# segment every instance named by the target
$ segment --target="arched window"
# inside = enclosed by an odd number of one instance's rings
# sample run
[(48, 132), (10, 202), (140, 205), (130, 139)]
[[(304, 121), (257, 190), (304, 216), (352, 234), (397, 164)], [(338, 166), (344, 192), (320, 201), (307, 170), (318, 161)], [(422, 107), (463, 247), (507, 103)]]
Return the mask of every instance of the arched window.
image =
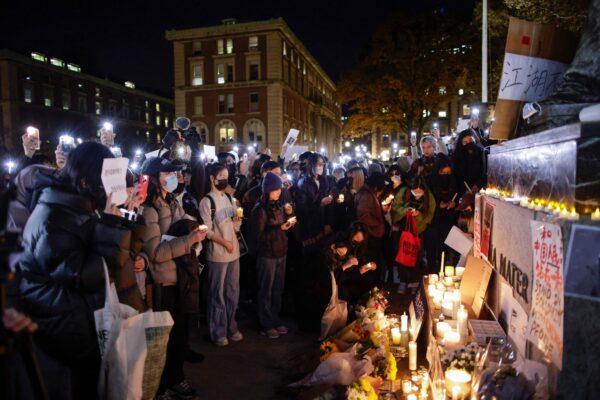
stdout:
[(265, 141), (265, 136), (266, 132), (264, 123), (261, 120), (253, 118), (248, 120), (244, 125), (243, 131), (244, 135), (244, 139), (245, 143), (251, 143), (256, 142), (260, 145), (261, 143)]
[(208, 126), (203, 122), (199, 121), (195, 121), (191, 123), (196, 129), (201, 138), (201, 142), (206, 144), (207, 142), (208, 144), (208, 131), (209, 133)]
[(220, 145), (226, 145), (235, 142), (236, 138), (236, 133), (237, 133), (235, 124), (230, 120), (226, 119), (218, 122), (215, 128), (215, 133)]

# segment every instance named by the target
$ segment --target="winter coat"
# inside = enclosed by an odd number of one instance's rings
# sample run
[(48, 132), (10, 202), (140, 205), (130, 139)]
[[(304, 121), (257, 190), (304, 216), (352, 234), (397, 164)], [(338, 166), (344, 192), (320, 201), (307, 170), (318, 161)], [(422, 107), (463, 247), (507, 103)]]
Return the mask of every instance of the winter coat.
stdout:
[[(398, 193), (392, 205), (392, 222), (399, 225), (404, 228), (405, 219), (408, 208), (410, 207), (414, 208), (414, 204), (411, 204), (412, 195), (410, 195), (408, 203), (404, 198), (405, 190), (411, 190), (407, 187), (402, 187)], [(431, 192), (429, 192), (429, 201), (427, 209), (427, 212), (420, 211), (419, 215), (415, 218), (418, 232), (420, 234), (425, 231), (425, 230), (432, 220), (436, 209), (436, 202), (435, 198)]]
[(282, 206), (280, 202), (265, 204), (260, 200), (253, 209), (251, 214), (249, 227), (250, 231), (250, 241), (254, 244), (250, 247), (254, 248), (257, 257), (268, 258), (281, 258), (287, 255), (288, 244), (288, 240), (286, 232), (281, 229), (281, 225), (286, 222), (285, 214)]
[(24, 310), (41, 328), (36, 334), (36, 341), (42, 350), (48, 354), (61, 360), (91, 359), (98, 353), (98, 344), (92, 312), (104, 306), (105, 284), (102, 259), (104, 258), (111, 273), (125, 268), (131, 246), (131, 231), (122, 226), (120, 218), (106, 215), (98, 216), (91, 200), (69, 190), (69, 187), (56, 180), (52, 185), (42, 191), (39, 201), (27, 223), (23, 235), (23, 252), (19, 266), (21, 279), (19, 284)]
[(183, 218), (185, 213), (179, 202), (173, 199), (168, 202), (162, 198), (158, 198), (154, 201), (152, 206), (145, 206), (142, 214), (144, 218), (146, 227), (144, 238), (143, 251), (147, 255), (150, 265), (149, 265), (152, 276), (155, 282), (164, 286), (176, 285), (177, 280), (176, 265), (174, 259), (190, 253), (193, 243), (187, 236), (177, 237), (170, 240), (162, 241), (163, 237), (168, 231), (172, 224)]
[(355, 197), (355, 203), (357, 216), (359, 221), (364, 224), (370, 236), (376, 238), (383, 238), (385, 231), (385, 224), (384, 215), (379, 201), (376, 195), (366, 184), (357, 193)]
[(299, 182), (295, 200), (296, 208), (298, 219), (299, 239), (307, 245), (312, 245), (311, 240), (315, 240), (322, 232), (327, 219), (326, 217), (327, 207), (321, 207), (321, 201), (324, 197), (328, 196), (330, 191), (327, 178), (323, 176), (319, 176), (319, 187), (311, 176), (303, 175)]
[(461, 146), (457, 148), (454, 154), (454, 170), (457, 182), (457, 188), (460, 196), (465, 192), (466, 188), (465, 183), (471, 188), (473, 186), (480, 188), (484, 187), (486, 182), (485, 183), (486, 170), (484, 149), (479, 145), (473, 143), (473, 144), (466, 146)]

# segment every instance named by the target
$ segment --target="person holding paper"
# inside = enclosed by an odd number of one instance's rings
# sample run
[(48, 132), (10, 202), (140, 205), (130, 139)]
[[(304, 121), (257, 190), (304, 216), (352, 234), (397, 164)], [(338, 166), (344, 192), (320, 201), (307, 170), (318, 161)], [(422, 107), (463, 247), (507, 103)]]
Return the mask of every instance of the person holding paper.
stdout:
[(34, 340), (39, 351), (43, 356), (40, 365), (43, 377), (51, 398), (96, 398), (100, 359), (98, 341), (94, 324), (93, 311), (103, 307), (105, 287), (103, 268), (103, 258), (111, 274), (124, 267), (122, 254), (129, 252), (131, 232), (123, 226), (120, 212), (102, 188), (101, 173), (104, 159), (114, 157), (109, 149), (98, 143), (88, 142), (80, 145), (70, 153), (65, 166), (57, 175), (48, 176), (36, 206), (27, 222), (23, 234), (23, 252), (19, 265), (21, 279), (19, 283), (23, 310), (40, 326)]
[(146, 228), (144, 236), (143, 252), (147, 255), (153, 280), (159, 286), (154, 301), (154, 309), (158, 311), (169, 311), (173, 317), (174, 324), (169, 337), (167, 356), (161, 391), (165, 393), (173, 393), (183, 396), (193, 396), (196, 392), (185, 379), (183, 372), (183, 365), (187, 343), (187, 320), (181, 308), (177, 276), (177, 265), (175, 259), (190, 254), (197, 254), (202, 248), (202, 242), (206, 236), (206, 232), (199, 229), (192, 230), (189, 234), (177, 237), (166, 236), (173, 225), (184, 217), (185, 212), (174, 195), (179, 183), (177, 173), (182, 168), (163, 158), (151, 157), (142, 165), (141, 174), (149, 176), (148, 192), (142, 213)]
[(457, 139), (456, 146), (453, 156), (454, 172), (456, 177), (459, 196), (465, 193), (467, 186), (474, 194), (486, 185), (486, 178), (485, 153), (483, 148), (476, 140), (471, 130), (467, 130), (460, 133)]

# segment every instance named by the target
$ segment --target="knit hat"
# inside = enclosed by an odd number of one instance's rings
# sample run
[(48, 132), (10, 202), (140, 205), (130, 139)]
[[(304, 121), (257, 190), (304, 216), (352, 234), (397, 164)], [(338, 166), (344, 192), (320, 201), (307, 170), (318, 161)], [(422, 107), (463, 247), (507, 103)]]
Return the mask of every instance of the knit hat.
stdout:
[(262, 193), (267, 194), (282, 188), (282, 183), (281, 178), (277, 175), (271, 172), (268, 172), (263, 179), (262, 184)]

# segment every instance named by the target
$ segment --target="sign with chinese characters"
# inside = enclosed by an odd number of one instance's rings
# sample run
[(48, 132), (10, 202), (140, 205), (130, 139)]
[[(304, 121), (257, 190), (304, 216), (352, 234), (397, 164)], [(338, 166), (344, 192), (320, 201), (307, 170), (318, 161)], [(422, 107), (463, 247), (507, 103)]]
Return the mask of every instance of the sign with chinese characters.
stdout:
[(126, 177), (129, 159), (120, 157), (122, 158), (107, 158), (103, 160), (103, 164), (101, 174), (102, 183), (107, 196), (112, 195), (112, 203), (116, 205), (120, 205), (126, 202), (128, 196), (126, 190)]
[(531, 102), (541, 100), (552, 94), (563, 80), (563, 75), (569, 64), (558, 62), (536, 57), (533, 57), (510, 53), (506, 53), (505, 56), (501, 80), (498, 95), (499, 99), (523, 101)]
[(531, 221), (534, 273), (532, 295), (532, 303), (526, 338), (541, 350), (548, 359), (560, 369), (562, 368), (563, 336), (564, 295), (563, 276), (563, 257), (562, 236), (560, 226), (554, 224), (538, 221)]

